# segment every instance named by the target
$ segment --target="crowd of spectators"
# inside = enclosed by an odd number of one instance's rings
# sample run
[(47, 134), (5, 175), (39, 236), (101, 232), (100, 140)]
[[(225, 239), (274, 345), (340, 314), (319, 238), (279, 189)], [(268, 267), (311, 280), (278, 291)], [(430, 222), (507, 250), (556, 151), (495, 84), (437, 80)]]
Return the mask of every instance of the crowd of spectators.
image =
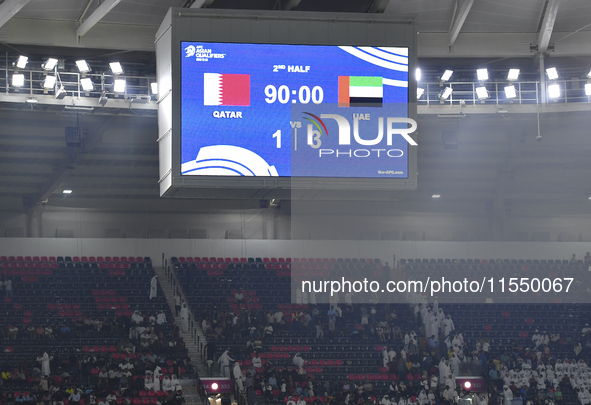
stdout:
[[(143, 314), (136, 310), (131, 316), (115, 316), (111, 318), (64, 318), (58, 323), (49, 323), (36, 326), (28, 325), (7, 325), (0, 328), (6, 352), (10, 346), (17, 346), (26, 342), (42, 350), (36, 358), (23, 358), (19, 361), (0, 360), (0, 396), (2, 404), (11, 405), (22, 402), (38, 405), (72, 405), (158, 404), (179, 405), (184, 404), (181, 380), (188, 374), (193, 374), (193, 368), (183, 341), (177, 327), (167, 320), (163, 310)], [(104, 347), (92, 346), (92, 342), (118, 342), (115, 346)], [(89, 346), (75, 346), (85, 339), (89, 342)]]
[[(213, 306), (199, 314), (202, 328), (207, 337), (206, 355), (210, 368), (219, 363), (222, 375), (229, 375), (229, 369), (250, 404), (279, 402), (341, 404), (365, 403), (369, 404), (428, 405), (456, 403), (468, 394), (456, 381), (460, 375), (482, 376), (486, 383), (486, 392), (471, 398), (479, 405), (499, 405), (513, 398), (522, 398), (524, 405), (551, 405), (564, 403), (564, 395), (577, 398), (582, 405), (591, 403), (588, 381), (591, 375), (584, 360), (591, 350), (591, 327), (587, 326), (580, 335), (571, 331), (556, 333), (535, 332), (529, 345), (524, 345), (522, 339), (511, 340), (503, 346), (485, 337), (467, 340), (455, 327), (451, 314), (446, 314), (436, 301), (428, 303), (424, 296), (408, 297), (411, 303), (408, 309), (386, 304), (355, 304), (350, 297), (343, 297), (343, 303), (335, 302), (330, 305), (299, 304), (294, 310), (259, 311), (253, 310), (223, 311)], [(363, 381), (336, 378), (332, 381), (314, 382), (314, 375), (307, 372), (306, 364), (298, 364), (302, 356), (293, 354), (293, 365), (275, 364), (272, 359), (261, 359), (258, 354), (270, 350), (266, 340), (273, 337), (291, 337), (314, 338), (318, 343), (329, 342), (331, 337), (342, 337), (382, 346), (382, 364), (377, 364), (372, 372), (380, 372), (396, 377), (388, 382), (388, 389), (369, 380)], [(403, 330), (396, 311), (411, 311), (416, 323), (414, 330)], [(559, 373), (552, 368), (563, 363), (576, 365), (574, 378), (569, 372)], [(219, 345), (241, 341), (242, 350), (218, 350)], [(237, 292), (233, 298), (239, 302), (242, 294)], [(569, 360), (559, 358), (570, 351)]]

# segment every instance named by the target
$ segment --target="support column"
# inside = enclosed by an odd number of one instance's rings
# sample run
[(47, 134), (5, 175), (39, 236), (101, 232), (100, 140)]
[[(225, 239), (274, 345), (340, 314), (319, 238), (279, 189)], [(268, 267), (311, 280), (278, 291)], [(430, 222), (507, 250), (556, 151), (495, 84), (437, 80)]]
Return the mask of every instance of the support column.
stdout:
[(546, 91), (546, 78), (545, 65), (544, 61), (545, 57), (543, 53), (539, 53), (538, 55), (539, 59), (540, 75), (540, 99), (539, 103), (543, 105), (547, 104)]

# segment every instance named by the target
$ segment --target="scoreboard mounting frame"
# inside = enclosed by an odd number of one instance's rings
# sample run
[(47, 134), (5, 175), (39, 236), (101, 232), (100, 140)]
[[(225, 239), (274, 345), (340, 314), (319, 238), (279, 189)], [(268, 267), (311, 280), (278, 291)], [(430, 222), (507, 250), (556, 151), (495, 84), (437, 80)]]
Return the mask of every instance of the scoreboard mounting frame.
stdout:
[[(417, 160), (416, 147), (408, 147), (408, 178), (299, 177), (213, 176), (182, 176), (181, 170), (181, 63), (184, 51), (181, 44), (193, 42), (210, 43), (235, 43), (254, 44), (392, 47), (408, 47), (408, 118), (416, 120), (416, 81), (412, 73), (416, 68), (417, 37), (412, 18), (400, 19), (381, 14), (324, 13), (236, 10), (227, 10), (170, 8), (156, 35), (157, 80), (159, 85), (158, 116), (159, 170), (160, 195), (168, 197), (203, 198), (287, 198), (307, 195), (306, 190), (313, 190), (316, 196), (322, 198), (322, 191), (341, 191), (372, 190), (386, 192), (394, 190), (412, 190), (417, 188)], [(411, 136), (416, 139), (416, 132)]]

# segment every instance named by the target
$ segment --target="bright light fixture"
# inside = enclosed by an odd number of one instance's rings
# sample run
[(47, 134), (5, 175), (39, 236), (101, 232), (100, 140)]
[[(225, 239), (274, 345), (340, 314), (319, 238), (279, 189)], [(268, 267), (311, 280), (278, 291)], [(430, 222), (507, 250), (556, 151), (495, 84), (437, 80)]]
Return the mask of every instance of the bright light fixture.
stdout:
[(158, 83), (156, 82), (152, 82), (151, 84), (151, 88), (152, 94), (157, 95), (158, 93)]
[(113, 74), (121, 74), (123, 73), (123, 69), (120, 63), (121, 62), (112, 62), (109, 64)]
[(586, 85), (585, 83), (585, 93), (587, 96), (591, 96), (591, 83), (587, 83)]
[(417, 100), (421, 98), (421, 97), (424, 93), (425, 90), (422, 88), (417, 88)]
[(490, 96), (488, 90), (483, 86), (475, 88), (476, 92), (476, 93), (479, 100), (483, 100), (489, 98)]
[(116, 79), (114, 82), (114, 92), (119, 93), (124, 93), (125, 91), (126, 85), (126, 81), (123, 79)]
[(520, 69), (510, 69), (507, 76), (507, 80), (512, 81), (513, 81), (517, 80), (520, 74)]
[(56, 81), (56, 76), (53, 76), (50, 75), (46, 76), (43, 82), (43, 88), (46, 89), (50, 89), (54, 88)]
[(464, 387), (467, 391), (468, 390), (472, 387), (472, 385), (470, 381), (465, 381), (464, 383)]
[(517, 96), (516, 89), (514, 85), (512, 85), (504, 87), (504, 90), (506, 98), (510, 99), (518, 97)]
[(451, 70), (445, 70), (444, 74), (441, 77), (441, 81), (448, 81), (451, 77), (453, 73), (453, 71)]
[(78, 60), (74, 63), (76, 63), (78, 70), (82, 73), (86, 73), (90, 71), (91, 70), (89, 65), (88, 64), (85, 60)]
[(28, 97), (26, 100), (27, 103), (31, 104), (35, 104), (39, 102), (39, 100), (37, 98), (33, 97)]
[(484, 69), (477, 69), (477, 77), (479, 81), (481, 81), (488, 80), (489, 76), (488, 75), (488, 71), (485, 67)]
[(433, 196), (432, 194), (432, 198), (434, 199), (438, 199), (442, 196), (438, 194), (434, 194)]
[(28, 57), (20, 55), (16, 63), (16, 67), (20, 69), (24, 69), (26, 66), (28, 61)]
[(554, 84), (549, 86), (548, 87), (548, 96), (551, 98), (556, 98), (560, 97), (561, 93), (560, 87), (558, 84)]
[(558, 73), (556, 68), (547, 68), (546, 71), (547, 75), (550, 80), (554, 80), (558, 79)]
[(451, 95), (453, 91), (451, 87), (447, 87), (441, 92), (439, 97), (444, 100), (446, 100)]
[(70, 189), (64, 189), (63, 192), (63, 194), (71, 194), (72, 192), (72, 190)]
[(587, 75), (588, 78), (591, 78), (591, 70)]
[(21, 87), (24, 85), (24, 81), (25, 79), (23, 74), (13, 74), (12, 77), (12, 86), (17, 87)]
[(91, 91), (94, 89), (94, 85), (91, 79), (89, 78), (84, 78), (80, 80), (80, 82), (84, 91)]
[(58, 60), (54, 58), (50, 58), (46, 60), (42, 65), (43, 70), (50, 71), (48, 70), (53, 70), (58, 63)]
[(417, 82), (421, 80), (422, 75), (421, 70), (420, 68), (416, 68), (415, 75), (416, 80)]

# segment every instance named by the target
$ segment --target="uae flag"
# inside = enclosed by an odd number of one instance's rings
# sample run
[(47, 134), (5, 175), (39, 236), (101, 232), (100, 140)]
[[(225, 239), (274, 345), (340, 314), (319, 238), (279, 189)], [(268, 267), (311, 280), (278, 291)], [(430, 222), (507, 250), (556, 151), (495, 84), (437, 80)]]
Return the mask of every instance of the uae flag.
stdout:
[(250, 75), (246, 74), (230, 74), (204, 73), (204, 105), (209, 106), (250, 106)]
[(338, 103), (340, 107), (382, 107), (383, 97), (383, 88), (382, 77), (354, 76), (338, 76)]

